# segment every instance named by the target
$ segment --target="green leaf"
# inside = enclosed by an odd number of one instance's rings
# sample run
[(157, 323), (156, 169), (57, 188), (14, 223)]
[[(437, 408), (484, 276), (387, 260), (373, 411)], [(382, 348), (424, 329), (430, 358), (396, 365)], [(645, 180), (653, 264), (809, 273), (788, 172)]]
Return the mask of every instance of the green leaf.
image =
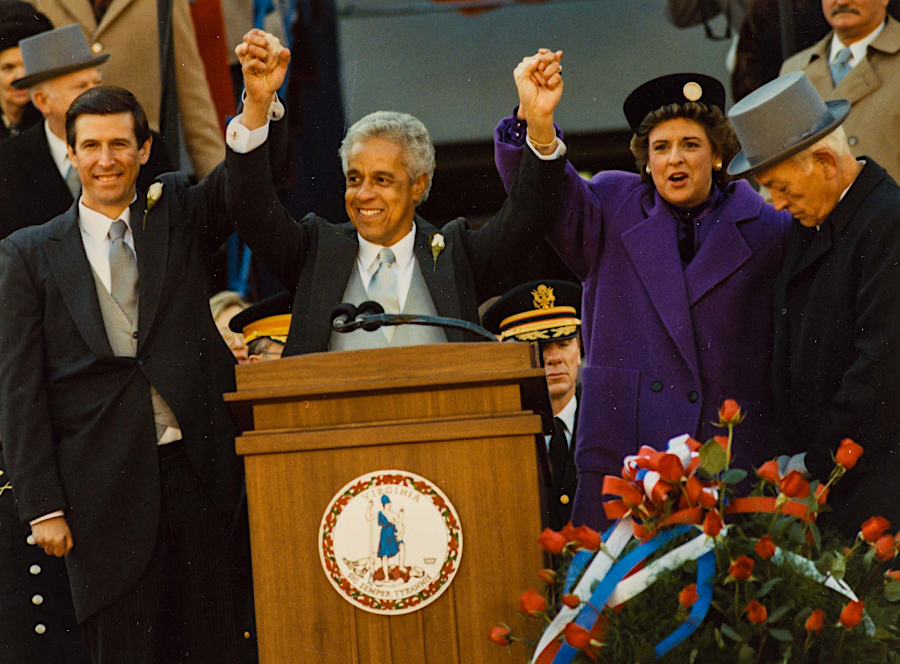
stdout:
[(689, 663), (687, 664), (694, 664), (696, 660), (699, 655), (699, 650), (695, 649), (691, 651), (689, 658)]
[(900, 580), (892, 580), (885, 585), (884, 590), (885, 599), (890, 602), (895, 602), (900, 601)]
[(701, 463), (701, 468), (712, 475), (717, 475), (723, 471), (727, 465), (727, 453), (717, 441), (710, 440), (699, 450), (699, 456)]
[(812, 533), (814, 540), (814, 544), (817, 550), (821, 550), (821, 533), (818, 527), (814, 523), (810, 523), (809, 526), (810, 532)]
[(756, 592), (754, 596), (756, 599), (760, 599), (770, 592), (775, 585), (781, 581), (781, 577), (777, 578), (774, 578), (764, 583), (762, 587)]
[(722, 474), (720, 479), (727, 484), (736, 484), (745, 479), (748, 473), (745, 470), (733, 468), (726, 471)]
[(783, 657), (783, 661), (782, 659), (783, 664), (789, 664), (791, 660), (792, 654), (792, 649), (789, 645), (785, 651)]
[(836, 552), (833, 552), (833, 561), (830, 570), (831, 575), (838, 580), (842, 580), (846, 573), (846, 560), (843, 556)]
[(767, 619), (767, 624), (772, 624), (776, 623), (784, 617), (787, 613), (793, 609), (792, 605), (789, 604), (778, 608), (771, 613)]
[(739, 652), (738, 660), (739, 664), (753, 664), (755, 661), (755, 656), (756, 654), (754, 649), (745, 643), (741, 648)]
[(744, 643), (744, 638), (731, 627), (726, 624), (722, 624), (720, 628), (722, 633), (729, 638), (735, 641), (740, 643)]
[(715, 629), (714, 634), (717, 645), (720, 649), (724, 649), (725, 647), (724, 639), (723, 639), (721, 631), (719, 629)]
[(769, 632), (770, 636), (775, 639), (782, 642), (793, 642), (793, 636), (791, 632), (786, 629), (782, 629), (776, 628), (774, 629), (770, 629)]

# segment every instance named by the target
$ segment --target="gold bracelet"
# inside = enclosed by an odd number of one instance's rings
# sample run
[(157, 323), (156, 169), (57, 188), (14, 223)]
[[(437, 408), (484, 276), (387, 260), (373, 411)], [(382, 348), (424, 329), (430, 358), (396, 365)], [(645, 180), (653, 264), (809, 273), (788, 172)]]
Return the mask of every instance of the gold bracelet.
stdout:
[(554, 137), (553, 141), (549, 143), (545, 144), (539, 143), (534, 140), (531, 136), (527, 134), (528, 141), (535, 149), (542, 152), (551, 150), (556, 145), (557, 141), (557, 137)]

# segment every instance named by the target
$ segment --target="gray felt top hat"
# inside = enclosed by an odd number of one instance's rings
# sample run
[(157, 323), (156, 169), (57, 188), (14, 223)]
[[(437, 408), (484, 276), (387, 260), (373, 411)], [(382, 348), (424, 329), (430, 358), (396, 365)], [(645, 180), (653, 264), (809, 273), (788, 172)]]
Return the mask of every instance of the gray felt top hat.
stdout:
[(734, 105), (728, 115), (743, 149), (732, 159), (727, 170), (730, 175), (740, 175), (750, 171), (759, 171), (774, 165), (810, 146), (837, 128), (847, 117), (851, 105), (848, 100), (823, 101), (804, 72), (794, 72), (780, 77), (759, 88)]
[(109, 54), (94, 56), (78, 23), (44, 32), (20, 41), (19, 44), (26, 72), (26, 76), (13, 82), (15, 88), (27, 88), (44, 81), (70, 73), (102, 64), (108, 60)]

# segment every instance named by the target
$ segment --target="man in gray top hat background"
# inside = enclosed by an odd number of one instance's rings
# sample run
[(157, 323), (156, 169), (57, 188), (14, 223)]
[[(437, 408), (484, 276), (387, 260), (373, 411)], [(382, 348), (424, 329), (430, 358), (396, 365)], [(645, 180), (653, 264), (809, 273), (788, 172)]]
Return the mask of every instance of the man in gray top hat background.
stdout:
[(823, 101), (805, 74), (796, 71), (768, 83), (734, 106), (728, 114), (744, 149), (729, 165), (730, 174), (754, 173), (759, 182), (770, 190), (775, 208), (788, 210), (795, 218), (784, 264), (774, 289), (775, 322), (772, 379), (774, 410), (770, 440), (771, 450), (775, 455), (806, 452), (805, 465), (812, 477), (826, 480), (833, 466), (832, 455), (844, 437), (853, 438), (866, 449), (862, 460), (833, 490), (828, 501), (835, 510), (822, 522), (853, 538), (866, 518), (878, 514), (900, 524), (900, 506), (892, 491), (900, 485), (900, 404), (895, 397), (900, 391), (900, 225), (900, 187), (872, 158), (854, 157), (841, 124), (850, 112), (849, 100)]
[[(0, 185), (5, 193), (0, 198), (0, 238), (5, 237), (17, 229), (46, 222), (71, 206), (80, 188), (77, 172), (69, 163), (66, 147), (65, 114), (74, 99), (84, 91), (101, 84), (100, 66), (109, 58), (108, 54), (94, 56), (79, 27), (74, 25), (52, 30), (47, 30), (18, 42), (26, 75), (12, 83), (15, 87), (29, 91), (32, 100), (44, 119), (19, 135), (0, 143)], [(144, 191), (158, 174), (173, 170), (169, 155), (155, 134), (150, 162), (141, 169), (138, 186)]]

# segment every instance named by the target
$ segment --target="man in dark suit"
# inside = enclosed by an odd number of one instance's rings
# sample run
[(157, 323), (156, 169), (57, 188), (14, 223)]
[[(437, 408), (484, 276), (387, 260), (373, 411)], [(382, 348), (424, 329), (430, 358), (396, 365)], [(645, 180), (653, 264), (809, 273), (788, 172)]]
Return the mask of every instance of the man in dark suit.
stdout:
[(484, 326), (504, 341), (539, 342), (541, 349), (554, 423), (552, 434), (545, 436), (551, 473), (547, 483), (547, 522), (552, 529), (559, 530), (571, 520), (572, 504), (577, 486), (577, 473), (575, 463), (575, 446), (579, 399), (578, 379), (582, 353), (580, 334), (580, 315), (582, 288), (573, 282), (550, 280), (528, 282), (510, 290), (487, 309), (484, 315)]
[(68, 154), (84, 185), (79, 201), (49, 223), (17, 231), (0, 243), (0, 337), (5, 345), (0, 364), (0, 431), (21, 520), (29, 522), (37, 545), (55, 556), (65, 556), (78, 620), (82, 623), (94, 661), (153, 664), (190, 658), (205, 662), (237, 662), (238, 654), (227, 559), (228, 526), (240, 498), (241, 465), (233, 450), (234, 430), (221, 394), (234, 389), (233, 360), (209, 313), (206, 271), (209, 258), (229, 233), (223, 165), (194, 187), (180, 174), (163, 175), (147, 192), (136, 189), (139, 168), (148, 161), (152, 142), (145, 114), (132, 95), (122, 89), (99, 87), (79, 95), (66, 115)]
[(891, 492), (900, 474), (900, 409), (896, 397), (900, 389), (900, 215), (900, 187), (870, 157), (854, 158), (841, 124), (851, 109), (847, 99), (823, 102), (804, 73), (794, 72), (765, 85), (734, 106), (729, 114), (742, 145), (749, 146), (733, 160), (728, 172), (736, 174), (752, 171), (760, 183), (770, 190), (775, 207), (789, 210), (795, 219), (783, 266), (774, 290), (775, 325), (772, 382), (775, 409), (771, 437), (772, 452), (786, 456), (805, 451), (805, 457), (791, 459), (791, 465), (825, 481), (834, 467), (832, 456), (843, 438), (850, 437), (866, 449), (862, 460), (832, 491), (827, 501), (835, 509), (822, 522), (853, 538), (866, 518), (878, 514), (900, 524), (900, 505)]
[[(545, 162), (528, 152), (506, 202), (494, 219), (476, 232), (461, 218), (438, 229), (414, 213), (427, 196), (434, 167), (434, 148), (423, 124), (411, 116), (399, 113), (379, 112), (365, 117), (350, 128), (342, 144), (341, 155), (346, 176), (345, 207), (351, 223), (333, 225), (312, 213), (297, 223), (276, 199), (266, 164), (266, 146), (241, 157), (241, 166), (258, 177), (259, 185), (245, 195), (237, 196), (228, 203), (240, 235), (294, 297), (291, 329), (283, 355), (332, 350), (381, 347), (464, 340), (462, 332), (410, 326), (340, 335), (331, 331), (331, 312), (338, 303), (378, 300), (387, 311), (432, 314), (478, 322), (477, 304), (511, 287), (509, 277), (517, 272), (519, 259), (541, 242), (545, 221), (552, 218), (564, 167), (562, 146)], [(246, 108), (241, 120), (244, 129), (261, 131), (265, 116), (258, 123), (250, 122)]]
[(49, 20), (28, 3), (17, 0), (0, 0), (0, 141), (18, 134), (39, 121), (40, 114), (31, 103), (26, 90), (21, 90), (13, 86), (13, 82), (23, 76), (23, 66), (22, 56), (17, 42), (53, 27)]
[[(65, 144), (65, 114), (73, 100), (83, 91), (101, 84), (100, 67), (110, 55), (94, 56), (77, 25), (43, 32), (20, 42), (26, 75), (13, 83), (18, 88), (29, 91), (43, 119), (18, 135), (0, 143), (0, 181), (4, 194), (0, 199), (0, 238), (5, 237), (17, 229), (46, 222), (71, 207), (79, 186), (76, 172), (69, 175), (69, 164)], [(169, 156), (164, 146), (154, 133), (154, 148), (147, 164), (142, 166), (137, 187), (145, 191), (155, 177), (172, 169)]]

